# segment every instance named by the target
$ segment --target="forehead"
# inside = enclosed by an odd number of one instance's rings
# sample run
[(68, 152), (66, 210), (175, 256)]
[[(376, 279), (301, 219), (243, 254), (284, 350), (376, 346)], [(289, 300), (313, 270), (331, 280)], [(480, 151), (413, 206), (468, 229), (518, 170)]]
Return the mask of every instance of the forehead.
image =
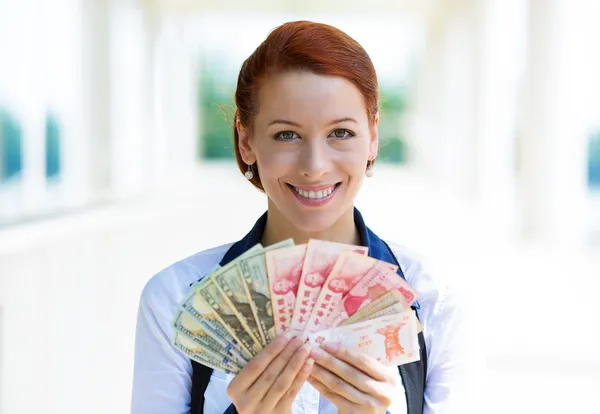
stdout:
[(273, 119), (284, 119), (300, 123), (323, 124), (328, 123), (335, 119), (351, 117), (360, 122), (367, 122), (366, 105), (362, 94), (358, 88), (345, 78), (319, 75), (307, 72), (288, 72), (269, 77), (262, 85), (258, 94), (259, 113), (257, 115), (257, 123), (268, 122)]

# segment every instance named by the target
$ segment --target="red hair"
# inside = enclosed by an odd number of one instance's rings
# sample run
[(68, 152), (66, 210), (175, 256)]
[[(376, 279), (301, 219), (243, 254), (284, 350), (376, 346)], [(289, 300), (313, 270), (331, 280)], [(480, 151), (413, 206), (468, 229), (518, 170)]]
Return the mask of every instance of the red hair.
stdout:
[[(241, 172), (245, 173), (248, 168), (241, 156), (239, 149), (239, 138), (235, 124), (235, 120), (239, 120), (242, 126), (251, 130), (254, 118), (258, 112), (257, 98), (260, 87), (269, 76), (288, 71), (307, 71), (318, 75), (337, 76), (345, 78), (356, 86), (364, 97), (368, 119), (373, 122), (378, 111), (379, 91), (376, 72), (370, 57), (359, 43), (342, 31), (332, 26), (308, 21), (296, 21), (286, 23), (274, 29), (252, 54), (244, 62), (239, 73), (235, 95), (234, 135), (234, 147), (237, 164)], [(260, 190), (264, 192), (257, 169), (253, 166), (254, 177), (249, 181)]]

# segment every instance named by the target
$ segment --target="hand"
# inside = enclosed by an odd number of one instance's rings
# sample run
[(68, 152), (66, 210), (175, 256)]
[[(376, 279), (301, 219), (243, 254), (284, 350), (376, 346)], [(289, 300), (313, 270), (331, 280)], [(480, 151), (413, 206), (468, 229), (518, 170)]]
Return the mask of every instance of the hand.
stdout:
[(297, 338), (291, 340), (286, 336), (280, 336), (275, 339), (254, 357), (235, 377), (228, 386), (227, 392), (239, 414), (291, 413), (291, 406), (295, 397), (310, 374), (313, 366), (313, 360), (309, 359), (310, 347)]
[(396, 366), (386, 366), (370, 356), (351, 350), (336, 343), (324, 344), (322, 348), (315, 348), (310, 352), (315, 362), (309, 381), (318, 391), (337, 407), (340, 414), (384, 414), (391, 403), (400, 381)]

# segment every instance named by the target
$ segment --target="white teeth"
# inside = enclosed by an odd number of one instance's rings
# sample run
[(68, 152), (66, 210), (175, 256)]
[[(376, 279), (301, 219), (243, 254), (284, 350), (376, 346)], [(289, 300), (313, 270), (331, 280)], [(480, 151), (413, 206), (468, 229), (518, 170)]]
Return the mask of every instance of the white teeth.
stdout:
[(315, 199), (320, 199), (328, 196), (332, 193), (333, 189), (334, 191), (335, 185), (324, 190), (316, 191), (305, 191), (305, 190), (294, 187), (297, 193), (306, 198)]

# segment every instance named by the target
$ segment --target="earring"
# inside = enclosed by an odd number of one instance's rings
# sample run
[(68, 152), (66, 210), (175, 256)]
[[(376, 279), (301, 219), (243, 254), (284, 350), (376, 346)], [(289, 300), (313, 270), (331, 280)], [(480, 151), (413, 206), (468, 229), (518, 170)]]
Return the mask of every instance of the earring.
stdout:
[(365, 170), (365, 175), (370, 178), (371, 177), (373, 177), (374, 173), (374, 164), (373, 160), (369, 160), (366, 171)]
[(254, 176), (250, 165), (248, 165), (248, 169), (247, 170), (244, 174), (244, 175), (246, 179), (251, 180)]

